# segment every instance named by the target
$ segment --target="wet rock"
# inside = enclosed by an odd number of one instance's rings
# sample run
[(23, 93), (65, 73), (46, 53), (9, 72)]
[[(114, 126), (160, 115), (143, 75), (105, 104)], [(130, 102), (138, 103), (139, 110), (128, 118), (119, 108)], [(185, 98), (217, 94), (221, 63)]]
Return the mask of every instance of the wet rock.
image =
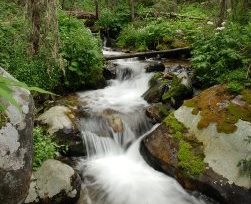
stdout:
[(190, 82), (191, 81), (186, 72), (183, 73), (183, 72), (177, 75), (171, 73), (167, 73), (163, 74), (162, 72), (157, 72), (152, 78), (149, 83), (150, 87), (143, 95), (144, 99), (149, 103), (155, 103), (162, 102), (169, 106), (170, 106), (176, 109), (181, 106), (184, 100), (185, 99), (189, 98), (193, 95), (193, 91), (192, 86)]
[(243, 171), (242, 166), (238, 166), (240, 161), (251, 159), (251, 144), (246, 142), (251, 134), (251, 99), (251, 90), (245, 90), (238, 96), (229, 93), (224, 86), (214, 86), (204, 91), (192, 99), (187, 101), (177, 110), (173, 114), (169, 115), (159, 127), (143, 139), (140, 149), (141, 153), (148, 163), (156, 169), (176, 178), (186, 189), (198, 191), (212, 197), (222, 203), (226, 203), (237, 204), (241, 203), (245, 204), (251, 202), (251, 181), (248, 172)]
[(165, 69), (165, 65), (160, 62), (152, 62), (147, 66), (145, 68), (146, 72), (163, 72)]
[(156, 103), (158, 104), (153, 104), (146, 109), (146, 115), (150, 118), (152, 123), (154, 124), (162, 122), (162, 121), (169, 113), (169, 111), (170, 109), (161, 103)]
[(170, 81), (163, 78), (163, 73), (161, 72), (157, 72), (151, 79), (149, 82), (149, 86), (150, 86), (148, 90), (143, 94), (144, 99), (149, 103), (156, 103), (161, 102), (163, 93), (169, 89), (169, 87)]
[(188, 76), (186, 72), (182, 72), (176, 76), (175, 74), (173, 78), (169, 89), (162, 95), (162, 101), (167, 104), (169, 103), (172, 107), (176, 109), (180, 107), (182, 104), (184, 100), (189, 98), (193, 95), (193, 91), (190, 78)]
[(42, 165), (37, 171), (33, 173), (33, 178), (30, 186), (29, 193), (24, 203), (36, 203), (57, 204), (64, 204), (73, 203), (77, 202), (80, 194), (81, 186), (81, 180), (78, 174), (69, 166), (59, 161), (50, 159), (45, 161)]
[[(16, 100), (20, 107), (20, 111), (14, 106), (8, 102), (1, 98), (1, 104), (4, 103), (6, 107), (6, 111), (0, 113), (1, 116), (0, 137), (0, 203), (13, 204), (22, 203), (27, 195), (30, 183), (31, 174), (32, 170), (32, 159), (33, 153), (32, 138), (34, 106), (32, 97), (30, 93), (26, 90), (22, 88), (14, 87), (12, 94), (13, 98)], [(13, 78), (1, 68), (0, 69), (0, 73), (8, 78)]]
[(117, 112), (113, 110), (109, 109), (103, 111), (102, 116), (107, 120), (109, 125), (112, 129), (114, 133), (122, 133), (124, 130), (123, 122), (121, 118)]
[(117, 65), (111, 62), (108, 62), (108, 63), (104, 69), (103, 70), (103, 76), (104, 76), (106, 80), (115, 79), (116, 77), (116, 73), (117, 67), (116, 69)]

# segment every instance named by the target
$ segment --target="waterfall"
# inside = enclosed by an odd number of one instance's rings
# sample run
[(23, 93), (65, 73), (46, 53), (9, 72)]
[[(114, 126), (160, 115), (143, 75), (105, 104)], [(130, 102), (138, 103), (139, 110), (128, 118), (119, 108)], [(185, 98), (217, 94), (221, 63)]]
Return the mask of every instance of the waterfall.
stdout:
[[(153, 74), (145, 73), (144, 67), (148, 64), (136, 60), (135, 58), (130, 60), (117, 60), (113, 62), (117, 64), (117, 78), (109, 81), (109, 85), (103, 89), (78, 93), (81, 100), (87, 104), (85, 108), (89, 111), (89, 117), (81, 119), (80, 123), (82, 132), (82, 137), (87, 150), (87, 158), (83, 160), (79, 163), (79, 167), (82, 171), (83, 183), (83, 188), (85, 191), (85, 203), (92, 204), (193, 204), (205, 203), (195, 198), (187, 193), (174, 179), (153, 169), (144, 161), (139, 152), (139, 145), (142, 138), (157, 126), (153, 127), (146, 117), (144, 111), (148, 104), (141, 96), (148, 88), (148, 82)], [(115, 52), (105, 51), (105, 54), (119, 54)]]

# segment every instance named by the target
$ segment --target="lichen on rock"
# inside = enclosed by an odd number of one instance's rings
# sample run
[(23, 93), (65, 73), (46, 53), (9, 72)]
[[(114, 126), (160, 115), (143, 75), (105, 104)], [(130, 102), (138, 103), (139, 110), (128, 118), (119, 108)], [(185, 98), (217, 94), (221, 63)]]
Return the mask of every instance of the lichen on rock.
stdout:
[(250, 99), (251, 97), (250, 90), (244, 90), (239, 103), (237, 103), (236, 95), (229, 93), (226, 87), (221, 85), (217, 85), (210, 88), (202, 92), (197, 96), (189, 100), (184, 102), (185, 106), (193, 108), (192, 113), (195, 115), (200, 114), (201, 118), (198, 124), (199, 129), (207, 128), (211, 123), (215, 123), (219, 133), (225, 133), (229, 134), (235, 132), (237, 129), (236, 123), (237, 123), (239, 119), (246, 121), (251, 122), (251, 110)]

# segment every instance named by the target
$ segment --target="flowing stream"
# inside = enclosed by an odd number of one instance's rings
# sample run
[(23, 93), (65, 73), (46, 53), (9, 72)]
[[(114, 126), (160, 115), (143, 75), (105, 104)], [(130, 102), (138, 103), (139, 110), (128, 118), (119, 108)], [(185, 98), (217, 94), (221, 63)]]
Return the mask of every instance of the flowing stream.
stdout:
[[(189, 204), (197, 204), (205, 202), (190, 195), (172, 178), (151, 168), (144, 160), (139, 153), (139, 145), (142, 137), (158, 126), (152, 126), (145, 115), (145, 109), (148, 105), (146, 101), (141, 97), (148, 87), (148, 82), (153, 74), (145, 73), (144, 67), (148, 64), (146, 61), (142, 62), (135, 59), (128, 59), (126, 60), (115, 60), (116, 68), (116, 79), (110, 80), (106, 88), (87, 92), (79, 93), (80, 99), (86, 103), (86, 109), (89, 114), (88, 117), (81, 119), (81, 126), (83, 141), (85, 144), (87, 152), (87, 158), (83, 160), (79, 163), (83, 178), (83, 187), (85, 190), (85, 195), (83, 203), (88, 204)], [(109, 51), (104, 51), (104, 54), (116, 55), (121, 53)]]

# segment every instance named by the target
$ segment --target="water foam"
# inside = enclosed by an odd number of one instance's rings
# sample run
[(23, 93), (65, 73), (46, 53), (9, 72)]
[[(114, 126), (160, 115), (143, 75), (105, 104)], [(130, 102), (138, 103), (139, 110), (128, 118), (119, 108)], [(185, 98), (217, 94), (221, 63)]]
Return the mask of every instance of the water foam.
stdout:
[[(147, 90), (149, 81), (151, 74), (144, 73), (144, 66), (147, 64), (134, 60), (116, 60), (118, 71), (116, 80), (111, 80), (109, 86), (103, 89), (83, 93), (79, 93), (81, 100), (87, 101), (87, 107), (92, 111), (92, 116), (82, 120), (82, 134), (85, 145), (87, 149), (88, 156), (87, 160), (83, 160), (79, 165), (83, 175), (86, 200), (87, 204), (192, 204), (196, 204), (203, 203), (187, 193), (174, 179), (155, 170), (149, 166), (143, 159), (139, 152), (139, 148), (140, 142), (144, 135), (137, 139), (143, 133), (147, 134), (150, 128), (149, 122), (146, 118), (143, 109), (148, 105), (141, 96)], [(123, 123), (123, 131), (118, 133), (112, 129), (102, 111), (107, 109), (112, 109), (121, 119)], [(128, 69), (132, 72), (128, 77), (121, 77)], [(128, 149), (128, 143), (132, 144)]]

